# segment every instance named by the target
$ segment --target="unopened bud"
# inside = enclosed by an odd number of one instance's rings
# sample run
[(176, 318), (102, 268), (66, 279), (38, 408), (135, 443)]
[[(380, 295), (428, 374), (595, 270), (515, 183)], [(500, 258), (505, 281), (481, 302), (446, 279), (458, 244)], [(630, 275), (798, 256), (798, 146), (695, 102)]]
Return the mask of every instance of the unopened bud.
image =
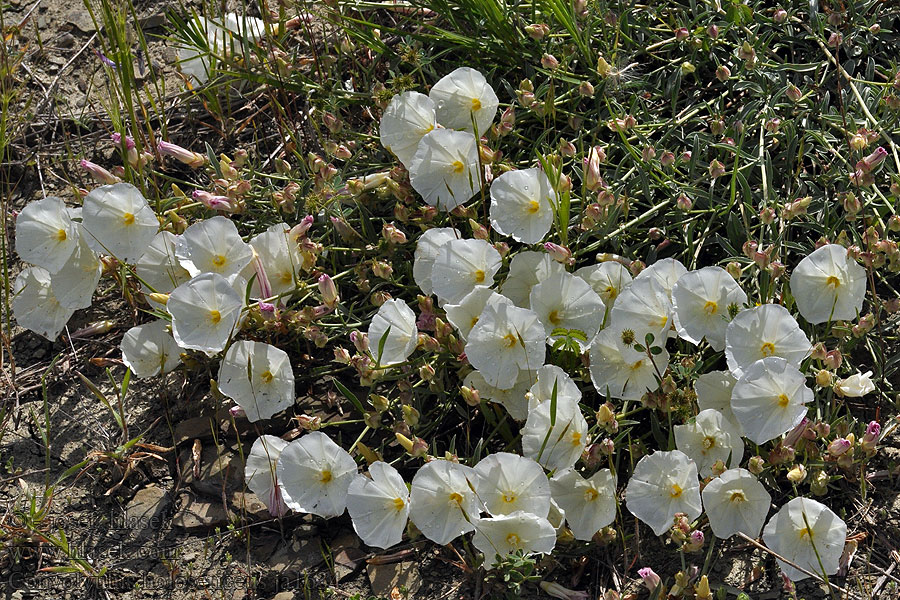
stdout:
[(752, 457), (748, 460), (748, 470), (755, 475), (759, 475), (763, 471), (765, 467), (765, 463), (764, 459), (760, 456), (757, 455)]
[(807, 473), (805, 466), (801, 464), (798, 464), (791, 468), (786, 475), (788, 480), (795, 484), (800, 483), (806, 479)]
[(718, 80), (722, 82), (726, 81), (730, 78), (731, 72), (729, 68), (725, 65), (720, 65), (716, 70), (715, 75)]
[(789, 99), (794, 102), (798, 102), (802, 97), (802, 91), (796, 86), (792, 84), (789, 84), (786, 90), (786, 94)]

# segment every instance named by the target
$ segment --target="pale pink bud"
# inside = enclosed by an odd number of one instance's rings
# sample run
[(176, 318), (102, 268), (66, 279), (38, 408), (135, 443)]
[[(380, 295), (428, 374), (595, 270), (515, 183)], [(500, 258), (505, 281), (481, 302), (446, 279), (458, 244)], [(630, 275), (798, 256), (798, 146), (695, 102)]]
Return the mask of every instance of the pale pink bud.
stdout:
[(391, 244), (403, 244), (407, 242), (407, 238), (404, 232), (399, 229), (392, 223), (383, 223), (382, 234), (383, 238)]
[(860, 445), (865, 451), (869, 452), (873, 451), (879, 439), (881, 432), (881, 427), (879, 423), (873, 420), (868, 425), (865, 433), (860, 440)]
[(773, 16), (773, 20), (778, 24), (782, 24), (788, 19), (788, 13), (784, 9), (780, 8), (774, 12)]
[(97, 181), (102, 184), (114, 184), (122, 181), (117, 177), (102, 167), (92, 162), (83, 159), (80, 162), (80, 166), (84, 169)]
[(690, 151), (684, 151), (678, 159), (682, 162), (688, 162), (691, 160), (692, 156), (692, 152)]
[(752, 473), (756, 475), (761, 474), (765, 467), (765, 463), (764, 459), (760, 456), (757, 455), (750, 458), (748, 462), (748, 470)]
[(543, 68), (550, 70), (556, 70), (559, 66), (559, 62), (553, 55), (545, 53), (541, 59), (541, 64)]
[(680, 194), (676, 200), (676, 205), (679, 209), (683, 211), (687, 211), (691, 209), (693, 204), (691, 199), (685, 194)]
[(646, 163), (656, 157), (656, 150), (651, 146), (645, 146), (642, 150), (642, 158)]
[(786, 434), (783, 443), (788, 446), (795, 446), (809, 425), (810, 421), (809, 419), (804, 417), (801, 422)]
[(559, 149), (560, 154), (567, 157), (571, 157), (575, 156), (576, 150), (575, 145), (571, 142), (561, 138)]
[(707, 35), (712, 39), (717, 39), (719, 35), (719, 29), (716, 24), (712, 24), (707, 27)]
[(234, 418), (242, 418), (246, 417), (246, 413), (245, 413), (244, 409), (237, 405), (235, 405), (229, 409), (229, 415)]
[(687, 28), (681, 27), (682, 28), (677, 28), (674, 32), (675, 37), (676, 41), (683, 41), (689, 37), (690, 33)]
[(602, 187), (603, 180), (600, 174), (600, 164), (606, 160), (606, 155), (603, 149), (599, 146), (594, 146), (590, 151), (588, 156), (583, 161), (584, 175), (585, 179), (584, 183), (586, 188), (591, 191), (596, 191)]
[(550, 242), (544, 244), (545, 250), (550, 254), (551, 258), (557, 262), (564, 264), (574, 264), (574, 259), (570, 250), (563, 246)]
[(718, 80), (724, 82), (728, 80), (731, 74), (730, 69), (725, 65), (720, 65), (716, 70), (715, 75)]
[(836, 349), (831, 351), (827, 352), (823, 362), (828, 369), (833, 370), (837, 370), (842, 363), (842, 356), (839, 350)]
[(861, 160), (856, 165), (856, 169), (865, 173), (871, 173), (884, 162), (888, 154), (886, 150), (882, 147), (878, 147), (875, 151)]
[(540, 23), (538, 24), (531, 24), (524, 27), (527, 34), (530, 37), (535, 40), (540, 40), (546, 36), (549, 32), (549, 26), (546, 24)]
[(847, 438), (838, 438), (829, 443), (827, 450), (831, 456), (837, 457), (842, 455), (849, 451), (852, 447), (852, 443)]
[(587, 81), (583, 81), (579, 86), (578, 90), (580, 95), (584, 97), (593, 97), (595, 91), (593, 85)]
[(761, 210), (759, 214), (761, 221), (765, 224), (769, 224), (773, 223), (776, 217), (776, 214), (774, 209), (770, 207), (766, 207)]
[(335, 347), (333, 351), (334, 351), (334, 362), (347, 365), (350, 364), (351, 357), (349, 351), (342, 347)]
[(322, 115), (323, 124), (328, 128), (331, 133), (338, 133), (342, 129), (343, 125), (342, 121), (337, 117), (331, 113), (327, 112)]
[(638, 574), (649, 591), (653, 592), (661, 583), (661, 578), (656, 574), (652, 568), (647, 567), (638, 570)]
[(326, 274), (322, 274), (318, 279), (317, 284), (324, 303), (328, 307), (333, 309), (339, 301), (340, 299), (334, 282), (330, 276)]
[(357, 331), (350, 332), (350, 337), (351, 341), (354, 345), (357, 351), (364, 354), (368, 352), (369, 348), (369, 344), (368, 335), (365, 333)]
[(842, 45), (843, 41), (843, 37), (841, 33), (837, 32), (833, 32), (829, 37), (828, 41), (828, 45), (834, 48), (837, 48)]
[(660, 164), (664, 167), (668, 167), (672, 166), (675, 162), (675, 156), (673, 152), (669, 151), (664, 151), (660, 156)]
[(231, 213), (235, 211), (235, 205), (233, 200), (226, 196), (217, 195), (201, 190), (195, 190), (192, 194), (192, 198), (201, 203), (209, 209), (222, 211)]
[(794, 102), (798, 102), (802, 97), (802, 91), (796, 86), (792, 84), (789, 84), (786, 90), (786, 94), (790, 100)]
[(713, 159), (709, 166), (709, 175), (711, 179), (717, 178), (725, 174), (726, 170), (724, 164), (717, 159)]
[(773, 133), (777, 133), (782, 123), (781, 119), (776, 117), (768, 120), (765, 124), (765, 128), (768, 132)]
[(163, 156), (169, 156), (193, 168), (198, 168), (203, 166), (207, 162), (207, 158), (203, 155), (195, 152), (190, 151), (178, 145), (163, 141), (160, 141), (157, 146), (157, 151)]

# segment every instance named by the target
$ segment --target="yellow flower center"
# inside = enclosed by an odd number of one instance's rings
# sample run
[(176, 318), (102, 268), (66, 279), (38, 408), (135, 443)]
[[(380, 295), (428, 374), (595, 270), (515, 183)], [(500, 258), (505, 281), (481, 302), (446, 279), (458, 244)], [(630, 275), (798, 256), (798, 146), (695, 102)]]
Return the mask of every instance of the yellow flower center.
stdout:
[(778, 400), (778, 404), (781, 408), (785, 408), (789, 404), (790, 400), (788, 396), (784, 394), (780, 394), (777, 399)]
[(293, 280), (293, 275), (289, 271), (285, 271), (280, 274), (280, 281), (284, 284), (290, 284)]
[(661, 326), (661, 328), (666, 326), (668, 322), (668, 316), (660, 316), (657, 323), (660, 328)]
[(135, 216), (131, 213), (125, 213), (123, 216), (123, 223), (127, 226), (134, 224), (135, 220)]
[(805, 527), (799, 532), (800, 538), (806, 537), (804, 536), (809, 536), (810, 540), (813, 536), (813, 532), (807, 527)]
[(405, 502), (402, 498), (398, 497), (392, 500), (394, 508), (399, 512), (405, 507)]
[(548, 314), (548, 319), (552, 324), (556, 325), (560, 325), (561, 319), (558, 310), (553, 310)]
[(840, 280), (834, 275), (828, 277), (826, 281), (826, 285), (834, 289), (838, 288), (841, 284)]
[(592, 502), (596, 500), (599, 496), (599, 492), (592, 487), (585, 491), (584, 496), (584, 500), (587, 502)]
[(527, 208), (527, 212), (531, 214), (537, 213), (540, 209), (540, 205), (538, 201), (532, 200), (528, 202)]
[(769, 342), (766, 342), (760, 347), (760, 351), (763, 357), (767, 357), (772, 356), (775, 352), (775, 348), (773, 344)]
[(733, 491), (730, 496), (730, 502), (745, 502), (746, 498), (745, 494), (741, 491)]
[(319, 476), (319, 481), (322, 483), (326, 483), (331, 482), (333, 478), (331, 470), (321, 470)]
[(260, 375), (262, 376), (260, 376), (264, 383), (268, 384), (269, 383), (273, 380), (274, 376), (273, 375), (270, 371), (267, 370)]
[(63, 229), (59, 229), (56, 234), (55, 237), (57, 241), (61, 242), (66, 241), (67, 237), (67, 232)]
[(716, 441), (714, 437), (710, 436), (706, 436), (703, 440), (702, 445), (704, 450), (708, 450), (712, 448), (716, 445)]
[(463, 500), (462, 496), (458, 493), (454, 492), (449, 495), (449, 500), (452, 502), (458, 504), (456, 505), (461, 505), (461, 504)]
[(610, 285), (604, 291), (604, 292), (607, 296), (609, 299), (613, 300), (617, 297), (618, 293), (618, 291), (614, 286)]
[(509, 533), (506, 539), (507, 544), (511, 547), (518, 548), (521, 546), (521, 540), (519, 536), (514, 533)]
[(502, 498), (505, 503), (511, 503), (515, 501), (516, 497), (512, 492), (508, 492), (503, 494)]
[(484, 271), (482, 270), (477, 270), (474, 274), (474, 278), (476, 283), (483, 283), (485, 279), (486, 275)]
[(642, 367), (643, 363), (643, 359), (641, 359), (632, 364), (630, 367), (631, 370), (634, 371)]
[(704, 306), (703, 311), (708, 315), (712, 315), (716, 314), (718, 310), (718, 306), (716, 302), (711, 301), (707, 301)]
[(506, 347), (511, 348), (518, 343), (518, 338), (514, 335), (512, 333), (508, 333), (503, 339)]
[(210, 320), (213, 324), (218, 324), (221, 320), (221, 313), (217, 310), (211, 310), (208, 315)]
[(574, 446), (578, 446), (581, 444), (582, 436), (580, 432), (572, 432), (571, 435), (571, 445)]
[(226, 260), (225, 256), (220, 254), (219, 255), (215, 255), (212, 262), (217, 267), (221, 267), (225, 264)]
[(435, 129), (433, 124), (430, 124), (428, 127), (423, 130), (423, 135), (428, 133)]
[(669, 494), (671, 498), (677, 498), (681, 496), (683, 492), (683, 490), (680, 485), (676, 484), (671, 485), (671, 490)]
[(470, 327), (473, 328), (477, 323), (479, 319), (479, 317), (473, 317), (471, 321)]
[(454, 173), (458, 174), (462, 173), (465, 167), (464, 163), (462, 161), (456, 160), (451, 165), (453, 168)]
[(482, 105), (480, 99), (476, 98), (472, 98), (471, 102), (472, 110), (473, 111), (477, 111), (481, 109)]

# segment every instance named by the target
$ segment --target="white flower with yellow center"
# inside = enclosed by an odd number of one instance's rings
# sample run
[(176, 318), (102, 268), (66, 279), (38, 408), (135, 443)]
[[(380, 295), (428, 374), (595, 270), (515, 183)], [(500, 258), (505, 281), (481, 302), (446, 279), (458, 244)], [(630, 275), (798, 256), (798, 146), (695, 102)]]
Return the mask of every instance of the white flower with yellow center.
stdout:
[(637, 278), (617, 296), (609, 315), (609, 328), (616, 324), (621, 324), (641, 334), (637, 342), (643, 346), (645, 332), (654, 334), (655, 344), (662, 346), (668, 337), (668, 333), (672, 326), (673, 308), (667, 292), (653, 277)]
[(447, 315), (447, 320), (458, 330), (460, 339), (465, 341), (470, 331), (476, 324), (488, 301), (500, 295), (487, 287), (477, 286), (456, 304), (445, 304), (443, 307)]
[(122, 353), (123, 363), (139, 378), (146, 378), (169, 372), (179, 365), (181, 361), (180, 357), (181, 351), (169, 330), (169, 322), (160, 319), (146, 324), (130, 328), (123, 336), (120, 346)]
[(178, 236), (168, 231), (161, 231), (153, 239), (139, 259), (135, 262), (135, 271), (142, 284), (142, 289), (148, 297), (149, 302), (156, 307), (163, 307), (149, 297), (150, 291), (162, 294), (168, 294), (177, 287), (191, 278), (189, 272), (183, 268), (175, 255), (175, 248)]
[(868, 370), (866, 373), (859, 372), (836, 382), (835, 387), (840, 394), (845, 397), (861, 397), (876, 390), (874, 383), (871, 379), (873, 372)]
[(582, 414), (578, 402), (559, 397), (555, 405), (551, 402), (542, 402), (530, 413), (522, 432), (522, 440), (523, 456), (534, 460), (550, 471), (560, 470), (571, 467), (577, 462), (589, 441), (587, 423)]
[[(611, 325), (597, 334), (590, 347), (590, 369), (591, 379), (597, 391), (607, 397), (628, 400), (639, 400), (646, 392), (656, 390), (659, 386), (659, 376), (665, 374), (669, 361), (669, 354), (663, 346), (660, 353), (651, 356), (634, 348), (636, 343), (644, 344), (638, 333), (627, 327), (615, 327)], [(659, 344), (658, 338), (654, 344)]]
[(166, 308), (172, 317), (172, 327), (174, 339), (183, 348), (199, 350), (209, 354), (213, 354), (223, 350), (236, 328), (243, 305), (242, 298), (222, 276), (214, 273), (206, 273), (197, 276), (177, 287), (169, 296)]
[(537, 381), (530, 387), (528, 399), (528, 410), (530, 414), (539, 404), (551, 401), (555, 392), (557, 401), (579, 403), (582, 398), (581, 390), (564, 370), (557, 366), (548, 364), (541, 367), (536, 373)]
[[(298, 244), (289, 237), (290, 227), (283, 223), (277, 223), (251, 239), (249, 244), (262, 264), (268, 280), (272, 295), (276, 296), (290, 292), (296, 289), (296, 274), (303, 261)], [(249, 281), (255, 272), (252, 261), (244, 268), (243, 277)], [(258, 278), (253, 281), (251, 297), (262, 298)]]
[(357, 472), (357, 465), (353, 458), (343, 449), (322, 432), (313, 431), (289, 443), (282, 451), (276, 465), (276, 475), (283, 494), (284, 502), (289, 508), (298, 512), (312, 514), (327, 518), (340, 516), (346, 508), (348, 488)]
[(475, 239), (454, 239), (445, 243), (438, 253), (433, 265), (431, 278), (434, 292), (444, 304), (457, 304), (478, 286), (489, 287), (493, 284), (493, 279), (502, 264), (501, 257), (495, 248), (485, 240)]
[(548, 554), (552, 552), (556, 542), (556, 531), (547, 519), (524, 511), (518, 511), (508, 514), (475, 519), (475, 532), (471, 542), (485, 557), (484, 563), (485, 569), (491, 569), (506, 556), (519, 552), (529, 555), (537, 553)]
[(626, 506), (633, 515), (651, 527), (656, 535), (663, 535), (673, 524), (673, 519), (677, 513), (684, 513), (690, 522), (702, 514), (702, 505), (696, 464), (689, 457), (679, 450), (667, 451), (657, 451), (640, 459), (626, 488)]
[(774, 356), (783, 358), (798, 368), (802, 361), (811, 351), (810, 341), (797, 322), (782, 305), (765, 304), (739, 313), (726, 328), (726, 341), (725, 350), (728, 367), (736, 378), (740, 378), (746, 368), (760, 359)]
[(250, 245), (242, 240), (234, 223), (228, 217), (216, 216), (209, 219), (197, 222), (188, 227), (176, 242), (175, 252), (182, 266), (193, 276), (203, 273), (215, 273), (231, 280), (249, 264), (253, 256), (253, 251)]
[(475, 370), (468, 374), (464, 380), (465, 386), (478, 391), (481, 399), (488, 400), (500, 404), (505, 407), (510, 416), (517, 421), (525, 421), (529, 413), (529, 401), (526, 396), (536, 377), (535, 371), (523, 370), (519, 371), (515, 384), (510, 389), (500, 389), (487, 383), (480, 371)]
[(244, 474), (247, 487), (265, 503), (270, 514), (275, 517), (283, 516), (289, 510), (285, 504), (276, 473), (278, 459), (288, 443), (280, 438), (270, 435), (261, 435), (254, 442), (247, 457)]
[(726, 539), (740, 532), (752, 538), (756, 538), (762, 528), (771, 503), (771, 497), (762, 484), (747, 470), (740, 468), (732, 468), (713, 479), (705, 486), (701, 494), (704, 507), (714, 534), (719, 538)]
[(616, 515), (616, 479), (609, 469), (601, 469), (586, 479), (574, 469), (567, 469), (556, 474), (550, 481), (551, 492), (554, 500), (564, 512), (566, 521), (576, 540), (589, 541), (602, 528), (612, 523)]
[(575, 275), (588, 282), (604, 303), (606, 307), (612, 307), (619, 294), (632, 283), (633, 279), (627, 268), (617, 261), (606, 261), (599, 264), (581, 268), (575, 271)]
[(220, 365), (217, 383), (221, 392), (235, 401), (245, 412), (250, 422), (267, 419), (291, 406), (295, 402), (294, 387), (295, 381), (290, 361), (286, 352), (274, 346), (260, 342), (242, 340), (234, 343), (230, 346)]
[(380, 306), (378, 311), (373, 317), (368, 329), (369, 349), (374, 359), (382, 366), (394, 365), (405, 362), (415, 349), (417, 344), (417, 329), (415, 313), (401, 300), (391, 299)]
[(706, 409), (697, 414), (691, 422), (674, 427), (676, 447), (695, 461), (701, 477), (711, 476), (713, 464), (719, 459), (724, 464), (739, 465), (743, 456), (744, 446), (739, 433), (723, 416), (718, 410)]
[(410, 167), (419, 143), (424, 135), (435, 129), (436, 123), (434, 102), (426, 95), (412, 91), (408, 91), (393, 96), (381, 119), (379, 129), (382, 146), (397, 157), (406, 169)]
[(730, 307), (742, 308), (747, 301), (747, 296), (734, 279), (723, 268), (713, 266), (686, 273), (676, 283), (672, 291), (673, 306), (677, 319), (678, 333), (680, 337), (694, 344), (698, 344), (705, 338), (714, 350), (721, 351), (725, 345), (725, 334), (727, 326), (731, 319)]
[(813, 400), (814, 394), (806, 385), (806, 379), (799, 369), (780, 357), (768, 357), (755, 362), (746, 369), (744, 374), (735, 384), (732, 394), (731, 407), (747, 438), (758, 444), (762, 444), (779, 436), (792, 429), (801, 422), (807, 413), (806, 404)]
[(533, 287), (530, 293), (530, 306), (544, 325), (550, 346), (565, 335), (554, 335), (553, 331), (558, 329), (575, 330), (583, 334), (583, 340), (573, 336), (582, 352), (586, 350), (597, 333), (602, 322), (605, 309), (603, 302), (586, 281), (570, 273), (560, 272), (547, 278)]
[(790, 276), (790, 288), (800, 313), (808, 322), (814, 324), (838, 320), (855, 320), (861, 312), (866, 291), (866, 270), (855, 261), (849, 257), (846, 248), (837, 244), (826, 244), (803, 258)]
[(143, 254), (159, 230), (159, 220), (139, 190), (129, 183), (117, 183), (96, 188), (85, 197), (82, 210), (82, 230), (88, 244), (96, 253), (111, 255), (123, 262), (133, 263)]
[(62, 200), (56, 197), (48, 197), (41, 200), (29, 202), (15, 220), (16, 250), (22, 259), (51, 273), (58, 272), (68, 260), (78, 245), (79, 232)]
[[(806, 570), (821, 576), (835, 574), (838, 570), (847, 535), (847, 524), (825, 505), (813, 499), (799, 497), (791, 500), (780, 509), (767, 523), (763, 532), (763, 542), (771, 549), (784, 558)], [(786, 577), (792, 581), (799, 581), (810, 576), (779, 559), (778, 563)]]
[(510, 236), (517, 241), (528, 244), (540, 242), (549, 231), (553, 223), (555, 194), (548, 178), (542, 170), (534, 168), (504, 172), (492, 182), (490, 190), (491, 201), (490, 208), (490, 218), (493, 229), (503, 235)]
[(743, 430), (731, 409), (731, 402), (733, 389), (737, 379), (728, 371), (710, 371), (699, 376), (694, 383), (694, 390), (697, 396), (697, 403), (700, 410), (713, 409), (719, 411), (728, 422), (743, 436)]
[(369, 468), (369, 477), (358, 473), (350, 483), (347, 498), (347, 508), (352, 520), (354, 529), (364, 543), (370, 546), (386, 549), (400, 542), (407, 524), (410, 509), (409, 492), (406, 485), (397, 470), (388, 463), (378, 461), (371, 464)]
[(471, 133), (444, 129), (436, 129), (426, 134), (419, 143), (409, 168), (411, 186), (430, 205), (448, 211), (468, 201), (481, 187), (479, 172), (478, 150), (475, 138)]
[(444, 545), (456, 538), (475, 529), (470, 521), (476, 518), (481, 511), (478, 499), (470, 484), (477, 476), (472, 468), (445, 460), (438, 459), (427, 463), (418, 470), (412, 480), (410, 490), (410, 519), (426, 538), (440, 545)]
[(431, 277), (434, 263), (443, 245), (452, 240), (461, 238), (460, 232), (453, 228), (433, 228), (427, 230), (419, 237), (414, 255), (413, 278), (422, 291), (424, 295), (429, 296), (434, 293)]
[(496, 516), (521, 510), (545, 518), (550, 511), (550, 486), (543, 468), (533, 460), (515, 454), (499, 452), (487, 456), (474, 466), (474, 470), (478, 476), (475, 483), (476, 493), (490, 514)]
[(27, 267), (18, 274), (13, 286), (13, 298), (12, 302), (13, 314), (18, 325), (36, 333), (52, 341), (56, 340), (68, 321), (74, 313), (75, 309), (63, 307), (56, 298), (51, 287), (51, 275), (44, 269), (40, 267)]
[(510, 262), (510, 266), (508, 275), (501, 285), (500, 292), (507, 297), (517, 306), (524, 308), (530, 308), (530, 292), (533, 287), (550, 276), (565, 271), (563, 265), (555, 261), (546, 252), (524, 251), (515, 255)]
[(77, 309), (91, 307), (92, 297), (96, 289), (102, 274), (102, 266), (95, 253), (91, 250), (83, 234), (78, 236), (78, 242), (75, 250), (63, 266), (55, 273), (50, 276), (54, 294), (61, 305), (67, 308)]
[(468, 67), (460, 67), (438, 81), (430, 90), (429, 96), (434, 102), (437, 121), (446, 128), (472, 132), (474, 120), (479, 135), (485, 135), (490, 128), (499, 105), (499, 101), (494, 91), (480, 72)]

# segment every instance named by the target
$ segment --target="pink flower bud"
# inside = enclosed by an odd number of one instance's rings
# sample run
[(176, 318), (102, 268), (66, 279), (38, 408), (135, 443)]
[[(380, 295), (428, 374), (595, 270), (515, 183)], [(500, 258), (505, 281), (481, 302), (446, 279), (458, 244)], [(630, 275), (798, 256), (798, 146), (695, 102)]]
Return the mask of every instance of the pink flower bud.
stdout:
[(327, 112), (322, 115), (323, 124), (328, 128), (331, 133), (338, 133), (342, 129), (343, 125), (342, 121), (337, 117), (331, 113)]
[(571, 142), (561, 138), (559, 150), (560, 154), (566, 157), (573, 157), (576, 153), (576, 149), (575, 145)]
[(722, 82), (726, 81), (730, 78), (731, 72), (729, 68), (725, 65), (720, 65), (716, 70), (715, 75), (718, 80)]
[(765, 462), (762, 457), (757, 455), (750, 458), (748, 462), (748, 470), (755, 475), (759, 475), (763, 471), (765, 466)]
[(682, 27), (675, 30), (674, 33), (676, 41), (684, 41), (691, 35), (687, 28)]
[(642, 158), (646, 163), (653, 159), (656, 155), (656, 150), (651, 146), (645, 146), (642, 150)]
[(709, 166), (709, 175), (711, 179), (717, 178), (725, 174), (726, 170), (724, 165), (718, 159), (713, 159)]
[(803, 434), (809, 426), (810, 420), (804, 417), (800, 423), (787, 433), (783, 441), (784, 445), (794, 447), (800, 439)]
[(553, 55), (545, 53), (541, 59), (541, 64), (543, 68), (550, 70), (556, 70), (559, 66), (559, 62)]
[(842, 356), (839, 350), (836, 349), (831, 351), (827, 352), (823, 362), (828, 369), (833, 370), (837, 370), (841, 366), (842, 362)]
[(354, 345), (357, 351), (364, 354), (368, 352), (369, 346), (368, 334), (357, 331), (350, 332), (350, 337), (351, 341)]
[(788, 13), (784, 9), (780, 8), (774, 12), (773, 16), (773, 20), (778, 24), (782, 24), (788, 19)]
[(886, 150), (882, 147), (878, 147), (876, 150), (861, 160), (856, 165), (856, 169), (865, 173), (871, 173), (884, 162), (888, 154)]
[(340, 299), (333, 281), (328, 274), (322, 274), (318, 279), (317, 284), (324, 304), (333, 310)]
[(841, 33), (837, 32), (833, 32), (829, 37), (828, 41), (828, 45), (834, 48), (837, 48), (841, 46), (843, 42), (843, 37)]
[(660, 156), (660, 164), (664, 167), (668, 167), (672, 166), (675, 162), (675, 156), (673, 152), (669, 151), (664, 151)]
[(789, 84), (786, 90), (786, 94), (790, 100), (794, 102), (798, 102), (802, 97), (802, 92), (799, 88), (792, 84)]
[(587, 98), (593, 97), (595, 92), (594, 87), (590, 82), (584, 80), (579, 86), (578, 90), (580, 95)]
[(837, 438), (828, 444), (827, 451), (831, 456), (836, 457), (843, 455), (851, 449), (852, 444), (847, 438)]
[(707, 35), (712, 39), (717, 39), (719, 35), (719, 29), (716, 24), (712, 24), (707, 27)]
[(534, 40), (540, 40), (544, 38), (549, 32), (549, 26), (545, 24), (542, 23), (538, 24), (531, 24), (524, 27), (527, 34)]
[(193, 168), (199, 168), (206, 164), (207, 159), (204, 155), (190, 151), (178, 145), (163, 141), (160, 141), (157, 145), (157, 151), (163, 156), (169, 156)]
[(691, 199), (685, 194), (680, 194), (676, 200), (676, 205), (678, 209), (683, 211), (687, 211), (691, 210), (693, 204)]
[(649, 591), (652, 592), (661, 584), (661, 578), (656, 574), (652, 568), (647, 567), (638, 570), (638, 574)]
[(201, 203), (209, 209), (221, 211), (230, 213), (235, 211), (235, 204), (233, 200), (226, 196), (217, 195), (201, 190), (195, 190), (192, 194), (193, 199)]
[(121, 182), (121, 178), (117, 177), (102, 167), (92, 162), (85, 160), (80, 160), (80, 166), (84, 169), (97, 181), (102, 184), (112, 184)]
[(600, 164), (606, 160), (606, 154), (600, 146), (594, 146), (590, 151), (588, 155), (583, 162), (585, 182), (585, 187), (591, 191), (598, 191), (602, 186), (603, 181), (600, 173)]
[(234, 418), (242, 418), (246, 417), (246, 413), (245, 413), (244, 409), (239, 406), (235, 405), (229, 409), (229, 415)]
[(557, 262), (564, 264), (574, 264), (574, 259), (570, 250), (563, 246), (550, 242), (544, 244), (545, 250), (550, 254), (551, 258)]
[(407, 238), (404, 232), (400, 230), (392, 223), (383, 223), (382, 234), (383, 238), (391, 244), (404, 244), (407, 242)]

